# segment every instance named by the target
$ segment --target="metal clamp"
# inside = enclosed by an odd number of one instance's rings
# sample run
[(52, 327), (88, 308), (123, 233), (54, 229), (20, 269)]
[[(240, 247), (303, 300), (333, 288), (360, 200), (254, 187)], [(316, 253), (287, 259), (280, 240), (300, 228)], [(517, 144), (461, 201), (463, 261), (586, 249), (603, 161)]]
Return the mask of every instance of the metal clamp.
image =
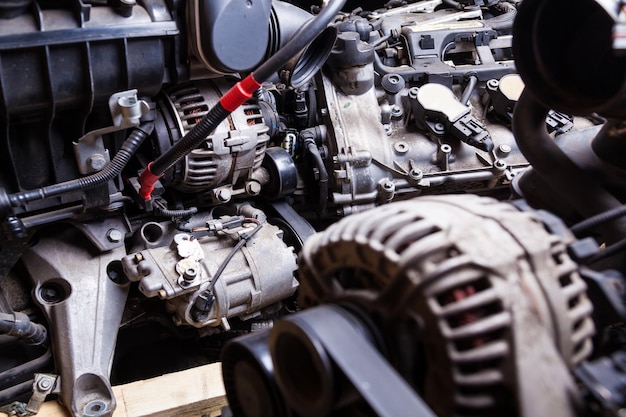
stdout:
[(110, 160), (109, 151), (104, 147), (102, 135), (119, 131), (138, 126), (140, 122), (141, 117), (147, 114), (150, 110), (149, 104), (142, 100), (137, 100), (137, 89), (125, 91), (113, 94), (109, 100), (109, 107), (113, 122), (113, 126), (106, 127), (89, 132), (74, 143), (74, 151), (77, 163), (80, 173), (84, 175), (96, 172), (102, 170)]
[(33, 393), (25, 409), (28, 412), (32, 415), (37, 414), (47, 396), (52, 393), (59, 393), (60, 391), (59, 376), (54, 374), (41, 374), (37, 373), (34, 375), (33, 388)]

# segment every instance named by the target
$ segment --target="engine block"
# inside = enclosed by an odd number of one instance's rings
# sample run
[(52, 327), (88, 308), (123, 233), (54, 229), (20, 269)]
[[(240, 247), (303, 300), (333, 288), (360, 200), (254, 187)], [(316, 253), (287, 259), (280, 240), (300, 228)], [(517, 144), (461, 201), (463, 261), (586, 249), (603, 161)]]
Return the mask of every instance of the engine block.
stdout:
[(624, 111), (626, 9), (619, 0), (322, 0), (67, 0), (0, 0), (0, 411), (29, 404), (34, 414), (47, 394), (56, 393), (73, 417), (111, 417), (117, 404), (111, 386), (225, 358), (224, 376), (234, 415), (304, 416), (399, 416), (406, 400), (408, 415), (540, 415), (617, 417), (626, 407), (623, 400), (625, 296), (626, 182)]

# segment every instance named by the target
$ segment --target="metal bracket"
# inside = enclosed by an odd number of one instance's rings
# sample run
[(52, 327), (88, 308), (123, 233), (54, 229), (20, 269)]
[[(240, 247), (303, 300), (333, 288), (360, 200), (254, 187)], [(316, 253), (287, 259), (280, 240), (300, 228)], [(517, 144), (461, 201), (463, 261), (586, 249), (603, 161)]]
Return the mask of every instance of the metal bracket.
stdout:
[(31, 415), (37, 414), (47, 396), (52, 393), (59, 393), (60, 391), (59, 376), (54, 374), (42, 374), (36, 373), (33, 383), (33, 393), (28, 403), (25, 408), (26, 412), (32, 413)]
[(148, 103), (142, 100), (137, 100), (137, 89), (125, 91), (113, 94), (109, 100), (109, 107), (113, 122), (113, 126), (106, 127), (89, 132), (74, 143), (74, 151), (78, 167), (81, 174), (85, 175), (99, 171), (104, 168), (110, 160), (109, 151), (104, 147), (102, 135), (119, 131), (138, 126), (140, 122), (140, 118), (149, 112), (150, 108)]

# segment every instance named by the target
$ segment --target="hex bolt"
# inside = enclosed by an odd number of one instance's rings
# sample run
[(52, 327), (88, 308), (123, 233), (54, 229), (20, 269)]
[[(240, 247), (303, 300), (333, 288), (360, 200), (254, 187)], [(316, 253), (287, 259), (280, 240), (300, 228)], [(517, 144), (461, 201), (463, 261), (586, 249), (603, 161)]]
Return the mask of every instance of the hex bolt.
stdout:
[(503, 170), (507, 168), (507, 164), (503, 161), (499, 159), (495, 161), (494, 162), (494, 167), (499, 170)]
[(41, 390), (45, 391), (51, 388), (52, 384), (50, 380), (46, 378), (42, 378), (38, 383), (38, 388)]
[(449, 171), (449, 165), (451, 161), (451, 157), (452, 149), (450, 145), (446, 144), (442, 144), (439, 148), (436, 155), (437, 162), (439, 163), (441, 170), (445, 171)]
[(260, 194), (261, 190), (261, 186), (258, 182), (254, 181), (248, 181), (245, 185), (245, 189), (247, 193), (248, 194), (254, 196)]
[(396, 119), (402, 117), (404, 112), (403, 113), (403, 109), (399, 106), (397, 105), (393, 105), (395, 106), (392, 106), (392, 110), (391, 112), (392, 118)]
[(423, 173), (421, 170), (417, 169), (411, 169), (408, 174), (411, 179), (415, 180), (419, 180), (423, 178)]
[(387, 179), (383, 179), (379, 184), (380, 188), (379, 192), (379, 196), (383, 199), (387, 201), (391, 201), (394, 197), (395, 191), (395, 185), (392, 180)]
[(64, 298), (64, 293), (61, 287), (54, 283), (45, 283), (40, 290), (40, 295), (43, 301), (47, 303), (56, 303), (60, 301)]
[(224, 203), (230, 201), (231, 197), (231, 194), (229, 190), (225, 189), (219, 189), (214, 192), (215, 199), (219, 202), (223, 202)]
[(113, 228), (108, 230), (106, 236), (109, 241), (113, 243), (117, 243), (122, 241), (123, 237), (123, 236), (122, 232), (117, 229)]
[(503, 158), (507, 156), (511, 153), (512, 149), (513, 148), (509, 145), (505, 144), (500, 144), (497, 150), (498, 157), (499, 156)]
[(102, 170), (105, 166), (107, 162), (104, 156), (100, 154), (95, 154), (90, 156), (89, 156), (86, 161), (88, 167), (93, 170), (98, 171)]

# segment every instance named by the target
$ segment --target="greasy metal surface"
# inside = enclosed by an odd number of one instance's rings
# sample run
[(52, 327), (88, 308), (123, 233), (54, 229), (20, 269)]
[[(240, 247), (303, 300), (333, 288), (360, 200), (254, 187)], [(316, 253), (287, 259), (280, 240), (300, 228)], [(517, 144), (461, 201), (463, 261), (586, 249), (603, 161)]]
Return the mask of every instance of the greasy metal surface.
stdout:
[[(218, 269), (239, 241), (239, 233), (249, 233), (252, 228), (242, 227), (219, 235), (195, 238), (187, 234), (177, 234), (169, 245), (148, 249), (125, 257), (122, 261), (127, 274), (131, 280), (140, 279), (139, 289), (148, 297), (158, 297), (167, 300), (171, 310), (175, 315), (175, 323), (200, 327), (221, 325), (228, 328), (227, 319), (236, 316), (246, 319), (254, 317), (262, 309), (292, 295), (299, 285), (293, 274), (296, 269), (295, 255), (292, 247), (288, 247), (282, 240), (283, 233), (275, 226), (265, 223), (257, 234), (231, 258), (214, 288), (215, 302), (207, 318), (199, 323), (191, 319), (192, 296), (202, 284), (213, 279)], [(183, 276), (188, 269), (194, 270), (193, 276)]]
[(35, 299), (45, 313), (51, 328), (54, 357), (61, 376), (61, 398), (76, 417), (103, 417), (111, 415), (116, 404), (109, 381), (109, 377), (118, 330), (128, 291), (128, 286), (120, 286), (107, 277), (107, 265), (125, 255), (125, 249), (119, 248), (99, 254), (78, 231), (71, 227), (55, 229), (51, 234), (40, 237), (40, 241), (23, 255), (23, 261), (33, 281)]

